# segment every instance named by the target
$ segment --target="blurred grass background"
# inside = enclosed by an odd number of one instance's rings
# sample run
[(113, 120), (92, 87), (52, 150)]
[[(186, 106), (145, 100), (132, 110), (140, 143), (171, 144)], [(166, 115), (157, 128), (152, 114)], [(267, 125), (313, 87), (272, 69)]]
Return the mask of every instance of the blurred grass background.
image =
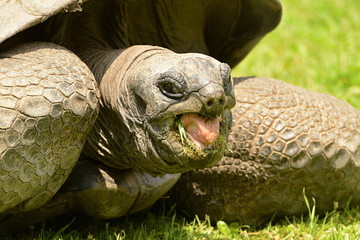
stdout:
[[(266, 36), (254, 50), (233, 71), (233, 76), (264, 76), (283, 80), (289, 83), (312, 90), (330, 94), (349, 102), (360, 110), (360, 61), (359, 57), (360, 45), (360, 0), (343, 0), (339, 1), (325, 0), (283, 0), (284, 13), (282, 21), (275, 31)], [(88, 219), (77, 218), (73, 221), (59, 221), (55, 219), (35, 228), (31, 228), (17, 234), (9, 239), (160, 239), (360, 239), (360, 214), (358, 208), (337, 210), (320, 217), (312, 214), (313, 209), (309, 208), (309, 217), (285, 219), (275, 224), (271, 223), (256, 227), (242, 226), (237, 223), (227, 224), (223, 222), (218, 222), (217, 226), (211, 226), (209, 219), (205, 220), (186, 218), (173, 210), (165, 209), (158, 211), (154, 210), (145, 214), (127, 217), (111, 221), (99, 221)]]
[(300, 1), (290, 0), (283, 0), (283, 17), (279, 26), (271, 33), (266, 36), (259, 44), (233, 71), (233, 76), (264, 76), (283, 80), (289, 83), (312, 90), (330, 94), (347, 101), (360, 110), (360, 58), (359, 54), (360, 48), (360, 0), (344, 0), (340, 1), (324, 0), (304, 0)]

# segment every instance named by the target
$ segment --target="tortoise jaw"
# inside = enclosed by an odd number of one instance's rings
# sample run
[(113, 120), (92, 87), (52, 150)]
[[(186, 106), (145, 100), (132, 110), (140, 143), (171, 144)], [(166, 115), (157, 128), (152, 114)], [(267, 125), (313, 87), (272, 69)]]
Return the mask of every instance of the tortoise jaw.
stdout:
[(215, 118), (207, 118), (202, 116), (198, 114), (191, 113), (187, 113), (176, 117), (175, 125), (177, 125), (182, 143), (187, 140), (193, 142), (200, 150), (211, 149), (213, 145), (217, 139), (219, 135), (220, 126), (221, 122), (221, 118), (219, 115)]
[[(198, 161), (201, 159), (207, 159), (207, 161), (212, 162), (213, 155), (222, 154), (225, 148), (225, 142), (227, 130), (226, 122), (223, 114), (215, 118), (207, 118), (197, 113), (184, 113), (175, 117), (173, 126), (169, 135), (173, 140), (173, 144), (178, 150), (178, 156), (185, 156), (185, 162)], [(210, 127), (206, 128), (206, 126), (194, 126), (194, 124), (199, 124), (196, 118), (200, 118), (200, 124), (210, 122)], [(196, 119), (194, 121), (186, 119), (189, 116)], [(211, 132), (211, 128), (215, 128), (215, 130)], [(208, 167), (207, 163), (206, 166), (200, 166), (203, 167)], [(201, 134), (197, 132), (201, 130)], [(202, 127), (205, 129), (198, 129)]]
[[(201, 145), (196, 143), (189, 134), (186, 133), (184, 126), (179, 125), (181, 122), (181, 118), (185, 115), (192, 114), (196, 115), (200, 118), (208, 119), (198, 113), (185, 113), (181, 113), (172, 115), (162, 120), (155, 121), (149, 124), (147, 128), (149, 135), (151, 138), (151, 144), (147, 147), (152, 153), (153, 159), (157, 158), (157, 162), (154, 166), (158, 169), (154, 173), (183, 173), (198, 168), (203, 168), (210, 167), (222, 158), (226, 145), (224, 139), (226, 138), (227, 130), (226, 119), (224, 113), (218, 116), (219, 131), (214, 140), (210, 143)], [(153, 171), (148, 168), (142, 170), (150, 173)]]

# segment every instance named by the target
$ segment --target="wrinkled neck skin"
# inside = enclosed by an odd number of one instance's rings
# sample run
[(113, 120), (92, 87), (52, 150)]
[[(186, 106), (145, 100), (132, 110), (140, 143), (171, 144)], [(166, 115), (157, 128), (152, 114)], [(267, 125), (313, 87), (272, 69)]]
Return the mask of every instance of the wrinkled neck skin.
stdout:
[[(145, 36), (141, 32), (129, 34), (128, 29), (131, 24), (127, 22), (126, 1), (89, 1), (83, 5), (83, 13), (60, 14), (48, 22), (45, 26), (50, 41), (62, 45), (75, 53), (87, 64), (94, 74), (99, 86), (101, 93), (99, 116), (90, 135), (82, 153), (89, 157), (100, 161), (112, 167), (123, 169), (131, 168), (154, 175), (160, 175), (166, 173), (178, 173), (201, 167), (209, 167), (222, 157), (225, 146), (224, 139), (227, 127), (230, 123), (230, 109), (234, 100), (232, 95), (226, 91), (225, 98), (223, 85), (229, 78), (221, 78), (221, 63), (209, 57), (191, 54), (191, 56), (173, 57), (172, 51), (163, 48), (146, 45), (136, 45), (144, 42), (158, 44), (180, 52), (195, 52), (208, 53), (206, 46), (202, 41), (198, 42), (184, 39), (179, 42), (177, 38), (172, 39), (174, 44), (166, 44), (162, 41), (169, 38), (158, 31), (158, 24), (154, 24), (145, 29)], [(190, 150), (178, 140), (174, 131), (175, 121), (178, 116), (190, 112), (194, 113), (207, 112), (204, 105), (208, 94), (200, 94), (207, 92), (209, 88), (213, 90), (219, 89), (222, 97), (221, 104), (216, 100), (217, 109), (225, 109), (222, 113), (215, 111), (210, 117), (220, 116), (224, 119), (220, 125), (220, 136), (206, 152), (191, 148)], [(151, 94), (157, 91), (157, 97), (162, 96), (157, 87), (150, 78), (149, 73), (158, 65), (167, 69), (173, 80), (186, 75), (190, 79), (198, 79), (199, 75), (203, 75), (197, 83), (190, 83), (199, 87), (188, 92), (189, 97), (183, 101), (158, 99), (153, 102)], [(153, 116), (159, 110), (173, 115), (163, 117)], [(135, 80), (138, 84), (131, 89), (129, 83)], [(148, 65), (145, 69), (142, 64), (147, 61)], [(152, 56), (157, 60), (146, 60)], [(142, 35), (149, 38), (142, 39)], [(136, 80), (133, 76), (140, 76)], [(142, 92), (137, 91), (145, 87)], [(204, 70), (199, 72), (198, 67)], [(183, 67), (180, 71), (179, 64)], [(230, 73), (230, 67), (226, 72)], [(153, 80), (160, 76), (154, 76)], [(193, 69), (188, 72), (187, 68)], [(149, 110), (144, 114), (145, 109)], [(156, 38), (162, 36), (160, 40)], [(175, 67), (170, 69), (170, 65)]]
[(147, 123), (138, 111), (138, 107), (133, 104), (128, 82), (128, 76), (131, 76), (132, 70), (143, 59), (155, 54), (169, 51), (162, 48), (150, 46), (134, 46), (126, 49), (110, 50), (90, 50), (79, 53), (79, 55), (90, 68), (94, 74), (99, 86), (101, 92), (100, 109), (100, 113), (93, 130), (88, 138), (87, 143), (84, 149), (83, 153), (88, 156), (103, 162), (110, 166), (122, 169), (133, 168), (137, 169), (136, 159), (143, 159), (148, 151), (146, 142), (149, 137), (146, 132), (147, 127), (144, 127)]
[[(126, 7), (126, 3), (116, 4), (110, 1), (92, 1), (85, 4), (81, 17), (77, 17), (73, 14), (62, 14), (49, 21), (47, 28), (51, 37), (50, 41), (57, 43), (68, 48), (74, 52), (86, 63), (93, 73), (101, 91), (99, 116), (88, 138), (82, 153), (91, 158), (102, 162), (109, 166), (124, 169), (132, 168), (140, 172), (145, 170), (139, 168), (138, 160), (148, 158), (148, 163), (152, 164), (148, 148), (154, 148), (150, 143), (146, 124), (148, 124), (138, 112), (138, 108), (133, 105), (134, 101), (130, 95), (130, 90), (126, 79), (131, 73), (131, 69), (146, 56), (169, 50), (146, 45), (139, 45), (131, 46), (127, 39), (126, 28), (126, 20), (118, 18), (127, 16), (122, 11)], [(155, 150), (151, 149), (151, 154), (156, 154)], [(163, 173), (160, 169), (156, 174)], [(158, 166), (152, 166), (152, 170)], [(117, 12), (116, 17), (113, 12)], [(54, 32), (54, 28), (59, 30)]]

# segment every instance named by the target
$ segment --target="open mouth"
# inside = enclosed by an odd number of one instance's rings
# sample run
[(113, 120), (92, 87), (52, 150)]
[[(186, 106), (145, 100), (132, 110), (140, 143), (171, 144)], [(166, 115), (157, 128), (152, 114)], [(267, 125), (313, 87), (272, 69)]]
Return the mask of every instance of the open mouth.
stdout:
[(163, 166), (161, 172), (173, 173), (186, 172), (195, 169), (210, 167), (222, 158), (224, 152), (228, 147), (226, 141), (226, 136), (228, 129), (228, 124), (226, 120), (226, 111), (214, 118), (208, 118), (201, 114), (192, 112), (188, 112), (186, 113), (181, 113), (162, 121), (166, 127), (152, 125), (152, 128), (162, 130), (161, 134), (154, 135), (155, 138), (160, 135), (165, 137), (160, 139), (160, 142), (154, 141), (153, 145), (159, 161), (155, 167)]
[(203, 152), (207, 150), (216, 149), (217, 141), (222, 130), (222, 121), (221, 116), (214, 118), (207, 118), (198, 114), (189, 113), (176, 116), (175, 125), (175, 130), (180, 137), (181, 143), (187, 147), (194, 147)]

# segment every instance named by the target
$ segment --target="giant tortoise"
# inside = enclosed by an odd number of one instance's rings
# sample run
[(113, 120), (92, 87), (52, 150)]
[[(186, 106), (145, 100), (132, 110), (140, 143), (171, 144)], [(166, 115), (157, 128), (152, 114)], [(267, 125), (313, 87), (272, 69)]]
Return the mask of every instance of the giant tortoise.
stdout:
[(0, 2), (0, 140), (1, 167), (0, 194), (0, 227), (3, 231), (29, 224), (68, 211), (79, 211), (98, 218), (113, 218), (146, 209), (171, 188), (183, 172), (211, 166), (222, 158), (232, 119), (230, 109), (235, 105), (230, 68), (239, 62), (260, 40), (263, 36), (277, 25), (281, 17), (281, 4), (277, 1), (251, 1), (235, 0), (224, 3), (220, 1), (197, 1), (171, 0), (159, 1), (137, 0), (124, 1), (106, 0), (90, 0), (86, 2), (74, 0), (16, 1), (11, 0)]
[[(1, 162), (0, 215), (2, 231), (28, 224), (68, 211), (79, 211), (98, 218), (113, 218), (146, 209), (174, 185), (182, 173), (195, 169), (207, 168), (184, 174), (172, 193), (179, 201), (179, 205), (194, 213), (211, 215), (214, 219), (239, 220), (243, 222), (255, 222), (277, 211), (281, 214), (295, 214), (304, 210), (302, 191), (318, 198), (321, 208), (326, 209), (335, 201), (342, 202), (357, 191), (355, 173), (359, 153), (358, 112), (343, 102), (327, 96), (306, 91), (275, 80), (263, 78), (237, 79), (235, 90), (237, 104), (232, 121), (230, 110), (235, 104), (230, 69), (243, 59), (265, 34), (277, 26), (281, 17), (281, 4), (275, 0), (251, 0), (211, 1), (169, 0), (156, 1), (138, 0), (90, 0), (85, 2), (73, 0), (11, 1), (1, 2), (0, 29), (0, 57), (0, 144)], [(232, 122), (234, 126), (227, 145), (226, 140)], [(227, 147), (226, 156), (217, 164)]]

